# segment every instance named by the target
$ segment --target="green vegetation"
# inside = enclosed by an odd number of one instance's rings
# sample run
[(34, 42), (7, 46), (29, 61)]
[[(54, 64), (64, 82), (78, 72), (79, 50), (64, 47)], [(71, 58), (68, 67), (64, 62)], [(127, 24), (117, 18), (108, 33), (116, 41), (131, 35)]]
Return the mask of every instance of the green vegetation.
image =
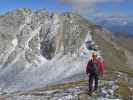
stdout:
[(127, 64), (126, 63), (126, 58), (125, 54), (123, 50), (119, 50), (114, 47), (112, 43), (105, 40), (98, 34), (93, 33), (93, 38), (96, 42), (97, 46), (98, 44), (100, 48), (101, 46), (100, 50), (101, 49), (103, 57), (104, 57), (106, 68), (104, 68), (108, 71), (112, 71), (110, 72), (117, 71), (118, 71), (129, 74), (129, 75), (133, 76), (133, 69), (129, 68)]

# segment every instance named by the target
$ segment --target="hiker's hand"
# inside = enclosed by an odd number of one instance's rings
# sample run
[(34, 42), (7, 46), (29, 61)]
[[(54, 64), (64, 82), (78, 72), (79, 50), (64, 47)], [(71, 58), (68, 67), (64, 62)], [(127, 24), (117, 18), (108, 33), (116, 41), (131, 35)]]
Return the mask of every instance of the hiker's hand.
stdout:
[(103, 77), (103, 73), (99, 72), (100, 77)]
[(99, 74), (101, 75), (99, 76), (103, 78), (103, 74)]
[(103, 77), (103, 74), (100, 74), (101, 77)]
[(105, 74), (103, 74), (103, 78), (106, 80), (108, 80), (109, 77)]

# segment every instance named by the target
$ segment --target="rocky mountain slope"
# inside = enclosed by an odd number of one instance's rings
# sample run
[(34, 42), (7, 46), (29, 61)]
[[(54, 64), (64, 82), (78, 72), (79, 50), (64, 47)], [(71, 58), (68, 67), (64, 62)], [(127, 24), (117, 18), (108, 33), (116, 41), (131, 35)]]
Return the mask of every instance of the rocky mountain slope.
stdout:
[[(127, 63), (129, 60), (127, 55), (127, 51), (128, 53), (132, 53), (132, 51), (128, 49), (128, 48), (132, 47), (127, 45), (127, 47), (126, 47), (122, 45), (127, 43), (128, 42), (119, 39), (114, 36), (113, 33), (102, 27), (98, 25), (93, 25), (95, 26), (92, 26), (93, 39), (94, 39), (96, 43), (99, 47), (100, 51), (101, 50), (106, 63), (106, 68), (112, 71), (116, 71), (115, 70), (130, 74), (131, 76), (133, 75), (132, 72), (133, 72), (132, 68), (129, 67), (132, 67), (131, 64)], [(129, 43), (131, 43), (130, 41)]]
[[(70, 76), (84, 72), (83, 64), (85, 64), (87, 59), (83, 61), (78, 57), (85, 48), (85, 41), (91, 41), (92, 43), (92, 38), (89, 30), (85, 23), (86, 22), (83, 18), (78, 15), (71, 13), (49, 13), (48, 11), (44, 10), (33, 12), (29, 9), (19, 9), (12, 12), (7, 13), (0, 17), (0, 66), (1, 64), (0, 71), (0, 86), (5, 89), (12, 89), (10, 90), (17, 89), (28, 89), (33, 86), (40, 85), (45, 85), (52, 82), (57, 81)], [(90, 53), (91, 55), (91, 50), (87, 52)], [(85, 24), (80, 24), (82, 22)], [(87, 56), (89, 59), (89, 54)]]
[[(121, 98), (124, 90), (128, 91), (126, 97), (131, 98), (132, 92), (132, 85), (133, 81), (132, 79), (133, 73), (133, 69), (131, 68), (125, 53), (126, 53), (125, 48), (121, 47), (115, 42), (112, 34), (107, 30), (103, 28), (92, 23), (78, 15), (73, 13), (50, 13), (45, 10), (41, 10), (34, 12), (29, 9), (24, 8), (9, 12), (4, 15), (0, 16), (0, 86), (1, 98), (10, 96), (17, 95), (16, 91), (21, 93), (28, 90), (30, 95), (30, 90), (38, 89), (40, 87), (48, 87), (47, 84), (51, 87), (56, 84), (63, 83), (61, 84), (65, 85), (67, 81), (71, 88), (71, 82), (74, 82), (75, 86), (77, 82), (83, 80), (86, 84), (86, 79), (84, 79), (85, 68), (88, 60), (91, 56), (94, 49), (98, 49), (97, 54), (102, 55), (105, 60), (106, 64), (106, 68), (107, 76), (110, 77), (110, 80), (102, 80), (107, 82), (108, 85), (112, 79), (115, 83), (115, 77), (112, 77), (115, 75), (120, 77), (120, 79), (124, 80), (124, 84), (125, 88), (121, 88), (121, 83), (119, 86), (120, 88), (117, 88), (118, 92), (118, 98)], [(50, 92), (49, 88), (44, 90), (44, 92)], [(102, 86), (99, 91), (99, 94), (102, 88), (106, 88), (106, 86)], [(15, 99), (20, 100), (21, 96)], [(82, 81), (79, 85), (83, 86)], [(15, 100), (13, 97), (8, 99)], [(78, 78), (81, 74), (82, 78)], [(118, 78), (118, 82), (114, 84), (120, 83)], [(22, 96), (22, 99), (27, 98)], [(110, 98), (117, 98), (115, 96)], [(88, 86), (85, 84), (85, 88)], [(74, 92), (76, 87), (74, 86)], [(57, 85), (58, 89), (60, 86)], [(35, 92), (39, 92), (35, 90)], [(63, 93), (65, 94), (65, 90)]]

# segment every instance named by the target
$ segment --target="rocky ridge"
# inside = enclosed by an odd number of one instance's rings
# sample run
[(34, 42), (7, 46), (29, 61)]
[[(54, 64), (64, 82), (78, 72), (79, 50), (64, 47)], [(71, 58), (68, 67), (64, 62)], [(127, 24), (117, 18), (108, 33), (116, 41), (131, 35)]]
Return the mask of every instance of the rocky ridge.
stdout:
[[(122, 52), (122, 56), (120, 52), (118, 56), (114, 56), (115, 59), (112, 59), (112, 55), (116, 54), (120, 51), (112, 40), (113, 38), (110, 32), (103, 28), (95, 26), (95, 24), (88, 21), (76, 14), (72, 13), (50, 13), (45, 10), (41, 10), (33, 12), (29, 9), (20, 9), (8, 13), (0, 17), (0, 82), (1, 98), (12, 100), (18, 100), (22, 99), (26, 100), (31, 99), (31, 100), (48, 99), (55, 100), (62, 99), (66, 99), (70, 100), (72, 99), (79, 100), (80, 97), (86, 97), (91, 100), (96, 98), (113, 99), (113, 98), (120, 99), (127, 98), (132, 99), (132, 78), (128, 77), (125, 73), (117, 72), (124, 70), (121, 68), (127, 69), (124, 64), (125, 60)], [(79, 74), (83, 74), (87, 61), (90, 56), (93, 49), (97, 49), (95, 45), (95, 42), (100, 46), (103, 53), (105, 53), (104, 57), (106, 58), (106, 52), (110, 58), (107, 58), (107, 63), (111, 58), (114, 62), (114, 67), (110, 64), (112, 69), (107, 70), (112, 73), (114, 71), (113, 67), (116, 70), (118, 79), (106, 80), (102, 80), (100, 84), (100, 88), (92, 98), (86, 94), (87, 85), (87, 81), (83, 78), (84, 74), (81, 79), (79, 78)], [(64, 89), (63, 90), (58, 88), (63, 85), (58, 85), (56, 89), (49, 90), (47, 85), (50, 85), (51, 88), (57, 81), (57, 85), (62, 81), (64, 86), (68, 77), (72, 77), (69, 83), (66, 84), (71, 86)], [(73, 75), (77, 75), (79, 79), (76, 81)], [(74, 81), (73, 87), (69, 84)], [(119, 82), (119, 78), (125, 81)], [(123, 96), (125, 89), (127, 94)], [(37, 89), (41, 87), (41, 92)], [(82, 83), (77, 84), (79, 80)], [(104, 47), (103, 43), (107, 43)], [(106, 45), (110, 50), (106, 49)], [(114, 73), (108, 77), (112, 77)], [(121, 59), (117, 59), (117, 58), (121, 57)], [(121, 64), (116, 64), (119, 63), (124, 62)], [(26, 90), (32, 90), (27, 92)], [(94, 38), (96, 36), (99, 38)], [(123, 64), (125, 66), (120, 66)], [(47, 88), (42, 88), (44, 86)], [(17, 91), (18, 93), (13, 92)], [(115, 68), (119, 68), (118, 70)], [(34, 90), (32, 89), (37, 88)]]

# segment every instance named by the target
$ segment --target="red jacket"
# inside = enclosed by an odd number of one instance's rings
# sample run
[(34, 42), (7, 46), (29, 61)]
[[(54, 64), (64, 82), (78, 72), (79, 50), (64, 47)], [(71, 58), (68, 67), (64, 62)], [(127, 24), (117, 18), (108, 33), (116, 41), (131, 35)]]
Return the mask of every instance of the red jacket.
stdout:
[[(104, 71), (104, 61), (102, 62), (98, 60), (96, 60), (96, 63), (98, 63), (99, 71), (99, 73), (103, 75)], [(92, 60), (90, 60), (87, 65), (86, 70), (86, 74), (90, 73), (90, 69), (93, 65), (92, 64)]]

